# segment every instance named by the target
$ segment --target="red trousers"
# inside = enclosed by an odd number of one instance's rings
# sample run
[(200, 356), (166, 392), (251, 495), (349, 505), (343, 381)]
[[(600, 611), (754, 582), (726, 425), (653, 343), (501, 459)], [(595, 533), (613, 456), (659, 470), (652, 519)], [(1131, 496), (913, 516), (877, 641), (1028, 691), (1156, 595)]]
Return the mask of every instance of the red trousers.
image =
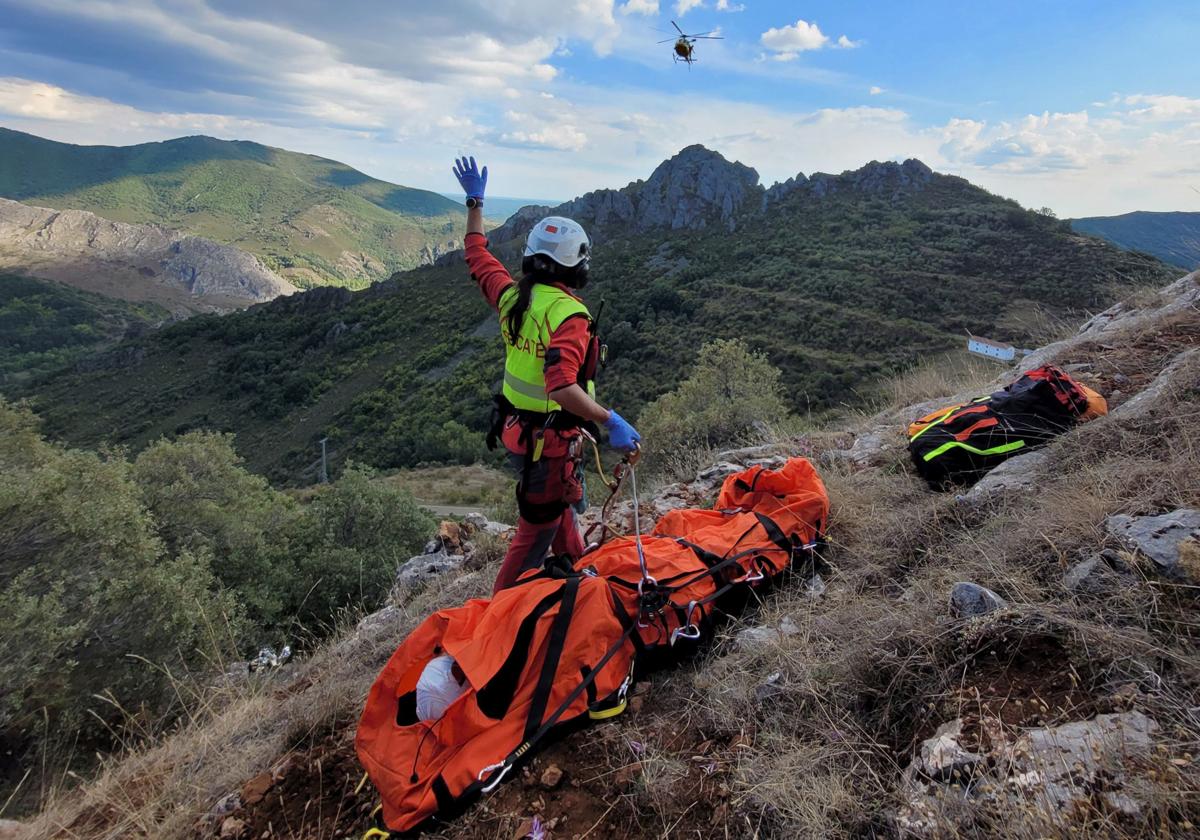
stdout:
[[(568, 505), (559, 518), (544, 524), (535, 523), (518, 516), (516, 533), (510, 544), (494, 585), (493, 591), (497, 592), (512, 585), (521, 574), (527, 570), (540, 568), (547, 556), (568, 554), (572, 559), (579, 559), (585, 548), (573, 509)], [(527, 492), (539, 502), (547, 502), (564, 491), (559, 480), (563, 470), (564, 458), (544, 457), (531, 467)], [(524, 468), (524, 456), (510, 455), (510, 464), (522, 475)]]

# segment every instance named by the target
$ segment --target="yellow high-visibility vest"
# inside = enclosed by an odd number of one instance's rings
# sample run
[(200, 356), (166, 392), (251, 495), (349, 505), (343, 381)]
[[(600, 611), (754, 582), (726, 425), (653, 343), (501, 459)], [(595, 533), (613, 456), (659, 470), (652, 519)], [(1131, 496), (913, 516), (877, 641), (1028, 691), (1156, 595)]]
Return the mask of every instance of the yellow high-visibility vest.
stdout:
[[(508, 334), (507, 317), (518, 296), (517, 285), (513, 285), (503, 292), (498, 301), (502, 332), (505, 341), (506, 355), (503, 394), (516, 409), (542, 413), (549, 413), (559, 410), (560, 406), (547, 395), (544, 369), (552, 335), (564, 321), (573, 316), (581, 315), (590, 318), (587, 307), (580, 301), (561, 289), (541, 282), (533, 285), (529, 307), (524, 314), (519, 332), (515, 337)], [(586, 386), (589, 393), (594, 393), (593, 383), (588, 382)]]

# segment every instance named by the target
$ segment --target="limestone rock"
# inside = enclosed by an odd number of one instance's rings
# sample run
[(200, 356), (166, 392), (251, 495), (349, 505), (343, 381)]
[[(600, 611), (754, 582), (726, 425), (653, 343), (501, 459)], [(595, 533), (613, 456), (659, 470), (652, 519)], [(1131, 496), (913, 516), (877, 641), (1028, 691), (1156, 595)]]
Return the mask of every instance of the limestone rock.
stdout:
[(1177, 355), (1156, 377), (1146, 388), (1113, 410), (1110, 416), (1124, 421), (1142, 418), (1162, 410), (1164, 401), (1173, 398), (1181, 389), (1193, 387), (1200, 376), (1200, 348), (1192, 348)]
[(1187, 574), (1180, 562), (1181, 548), (1185, 543), (1200, 540), (1200, 511), (1186, 508), (1157, 516), (1140, 516), (1112, 515), (1105, 520), (1105, 528), (1111, 534), (1123, 540), (1151, 559), (1160, 573), (1168, 577), (1179, 579), (1187, 578)]
[(836, 449), (828, 450), (823, 453), (823, 460), (830, 463), (841, 462), (859, 468), (881, 465), (902, 447), (903, 443), (896, 426), (889, 425), (875, 427), (856, 436), (848, 449)]
[(1083, 594), (1102, 594), (1111, 592), (1130, 583), (1134, 578), (1132, 571), (1116, 551), (1107, 549), (1094, 556), (1075, 564), (1064, 575), (1063, 585), (1070, 591)]
[(746, 467), (742, 464), (726, 461), (721, 461), (699, 472), (697, 476), (697, 480), (703, 482), (719, 482), (724, 480), (728, 476), (743, 471)]
[(502, 535), (513, 528), (512, 526), (503, 523), (491, 521), (481, 513), (472, 512), (465, 516), (464, 521), (471, 531), (471, 533), (479, 533), (481, 532), (493, 535)]
[(721, 462), (730, 462), (742, 464), (748, 464), (751, 460), (766, 458), (779, 455), (786, 455), (785, 446), (777, 443), (764, 444), (722, 451), (715, 455), (715, 460)]
[(1099, 715), (1094, 720), (1073, 722), (1054, 727), (1032, 729), (1020, 736), (1006, 751), (1010, 786), (1024, 795), (1065, 808), (1088, 797), (1090, 783), (1101, 774), (1119, 783), (1123, 778), (1122, 768), (1127, 759), (1146, 756), (1153, 748), (1152, 734), (1158, 729), (1157, 723), (1138, 710), (1115, 714)]
[(760, 704), (783, 693), (783, 676), (782, 672), (776, 671), (771, 674), (761, 683), (754, 688), (754, 698), (756, 702)]
[(1001, 596), (987, 588), (971, 582), (959, 582), (954, 585), (950, 595), (950, 606), (953, 616), (961, 618), (971, 618), (981, 616), (997, 610), (1007, 608), (1008, 604)]
[(444, 551), (439, 551), (432, 554), (424, 554), (416, 556), (402, 564), (397, 571), (394, 585), (397, 590), (408, 591), (420, 588), (432, 580), (459, 569), (466, 560), (462, 554), (451, 554)]
[(1053, 462), (1050, 456), (1045, 450), (1035, 450), (1003, 461), (990, 471), (966, 493), (960, 498), (969, 502), (978, 502), (999, 494), (1027, 491), (1036, 486), (1043, 480)]
[(984, 757), (963, 747), (960, 742), (963, 720), (959, 718), (943, 725), (936, 731), (934, 736), (922, 743), (917, 761), (919, 769), (930, 778), (947, 781), (963, 779), (970, 774), (977, 765), (984, 761)]
[(778, 626), (760, 625), (746, 628), (738, 632), (735, 637), (735, 645), (741, 650), (749, 652), (761, 649), (763, 645), (777, 644), (785, 638), (800, 633), (800, 626), (789, 616), (784, 616)]

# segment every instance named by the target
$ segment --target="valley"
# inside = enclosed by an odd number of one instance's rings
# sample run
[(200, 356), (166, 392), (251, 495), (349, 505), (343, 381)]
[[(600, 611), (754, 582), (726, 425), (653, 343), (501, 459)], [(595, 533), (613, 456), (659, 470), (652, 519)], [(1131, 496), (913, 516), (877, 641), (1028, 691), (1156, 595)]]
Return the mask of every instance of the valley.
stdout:
[[(702, 147), (688, 147), (627, 188), (590, 193), (551, 211), (572, 215), (594, 233), (595, 256), (586, 298), (597, 312), (611, 358), (600, 379), (604, 398), (630, 416), (678, 383), (701, 345), (716, 338), (741, 337), (780, 369), (787, 403), (799, 414), (819, 419), (871, 401), (875, 383), (928, 357), (959, 347), (966, 331), (1026, 345), (1046, 338), (1044, 323), (1029, 313), (1079, 319), (1136, 288), (1163, 284), (1176, 271), (1147, 256), (1125, 252), (951, 176), (936, 174), (919, 162), (871, 164), (839, 175), (814, 174), (765, 188), (753, 170)], [(318, 439), (327, 436), (338, 457), (389, 469), (426, 462), (468, 463), (487, 456), (481, 444), (502, 355), (494, 324), (457, 255), (447, 254), (433, 265), (402, 272), (365, 290), (317, 289), (224, 317), (203, 316), (132, 341), (87, 375), (64, 371), (28, 391), (52, 436), (86, 447), (110, 441), (140, 448), (161, 436), (201, 427), (231, 432), (251, 467), (285, 484), (309, 482)], [(520, 213), (490, 233), (493, 249), (514, 268), (531, 216)]]

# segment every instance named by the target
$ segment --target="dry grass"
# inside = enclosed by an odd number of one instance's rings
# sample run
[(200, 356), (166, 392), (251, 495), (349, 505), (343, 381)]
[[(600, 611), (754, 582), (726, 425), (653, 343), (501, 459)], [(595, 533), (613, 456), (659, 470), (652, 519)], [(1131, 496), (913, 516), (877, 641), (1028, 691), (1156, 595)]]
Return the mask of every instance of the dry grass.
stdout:
[[(1074, 595), (1063, 588), (1063, 570), (1112, 543), (1101, 526), (1106, 515), (1200, 506), (1200, 387), (1178, 389), (1144, 421), (1111, 417), (1073, 431), (1046, 449), (1055, 468), (1033, 492), (971, 504), (927, 491), (898, 457), (881, 469), (854, 470), (842, 464), (821, 467), (833, 504), (827, 592), (815, 601), (794, 584), (770, 592), (742, 623), (725, 625), (711, 650), (695, 662), (652, 677), (643, 710), (554, 746), (556, 759), (585, 782), (568, 794), (577, 805), (565, 836), (885, 837), (894, 835), (903, 772), (921, 741), (947, 720), (963, 716), (981, 740), (1136, 706), (1159, 722), (1158, 750), (1128, 766), (1129, 789), (1145, 806), (1140, 822), (1091, 808), (1067, 818), (1032, 801), (1014, 813), (971, 798), (948, 798), (938, 830), (942, 837), (1183, 837), (1200, 823), (1200, 657), (1197, 650), (1196, 587), (1164, 581), (1145, 568), (1141, 580), (1104, 595)], [(394, 646), (429, 610), (484, 593), (492, 577), (486, 568), (405, 604), (387, 631), (317, 653), (287, 684), (255, 686), (158, 745), (112, 762), (98, 780), (60, 799), (36, 822), (37, 837), (182, 837), (211, 803), (297, 745), (356, 717), (367, 687)], [(1193, 337), (1200, 316), (1187, 316), (1170, 328), (1071, 349), (1068, 361), (1092, 365), (1104, 382), (1111, 369), (1144, 383)], [(887, 399), (894, 407), (988, 388), (998, 369), (986, 364), (912, 370)], [(514, 784), (440, 833), (444, 838), (510, 837), (541, 794)], [(988, 586), (1006, 598), (1011, 608), (970, 623), (951, 618), (946, 601), (952, 584), (962, 579)], [(799, 631), (748, 651), (734, 643), (735, 632), (747, 622), (777, 623), (789, 616)], [(327, 826), (285, 836), (332, 837)], [(626, 788), (616, 782), (633, 764), (639, 772)], [(629, 744), (643, 745), (635, 762)]]

